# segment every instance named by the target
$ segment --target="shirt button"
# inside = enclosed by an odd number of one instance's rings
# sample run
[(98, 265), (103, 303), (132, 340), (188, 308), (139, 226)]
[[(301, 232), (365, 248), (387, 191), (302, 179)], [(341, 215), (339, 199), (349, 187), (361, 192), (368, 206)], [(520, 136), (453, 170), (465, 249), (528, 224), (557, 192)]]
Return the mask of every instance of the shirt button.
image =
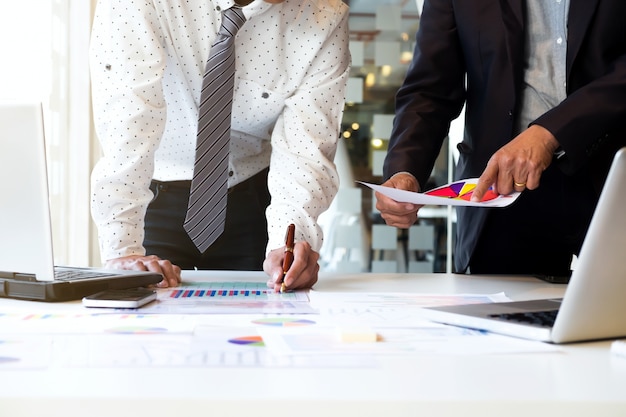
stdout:
[(556, 44), (560, 44), (558, 45), (562, 44), (563, 40), (560, 36), (559, 38), (557, 38), (556, 42), (558, 43)]
[(262, 98), (267, 99), (269, 96), (270, 95), (266, 92), (265, 92), (263, 93), (262, 94)]
[(221, 7), (220, 6), (216, 6), (216, 10), (219, 11), (221, 11)]
[(235, 174), (234, 173), (231, 169), (228, 173), (228, 176), (231, 177)]

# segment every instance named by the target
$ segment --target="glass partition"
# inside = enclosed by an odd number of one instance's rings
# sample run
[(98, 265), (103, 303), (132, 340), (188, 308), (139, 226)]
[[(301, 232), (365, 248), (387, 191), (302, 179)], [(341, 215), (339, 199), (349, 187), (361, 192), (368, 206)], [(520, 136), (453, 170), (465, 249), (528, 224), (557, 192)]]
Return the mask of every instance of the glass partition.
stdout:
[[(453, 228), (454, 211), (447, 207), (424, 207), (420, 212), (420, 220), (408, 230), (400, 230), (386, 225), (375, 208), (375, 199), (371, 190), (356, 183), (362, 181), (378, 184), (382, 182), (382, 167), (392, 126), (395, 106), (395, 94), (402, 83), (413, 56), (415, 34), (419, 25), (420, 2), (401, 0), (382, 2), (378, 0), (350, 0), (350, 45), (353, 64), (349, 84), (338, 154), (336, 160), (340, 172), (341, 182), (339, 193), (332, 207), (320, 220), (325, 230), (325, 243), (322, 252), (322, 270), (352, 272), (444, 272), (452, 270), (452, 236), (447, 232)], [(426, 189), (448, 183), (452, 178), (447, 166), (452, 166), (446, 141)]]

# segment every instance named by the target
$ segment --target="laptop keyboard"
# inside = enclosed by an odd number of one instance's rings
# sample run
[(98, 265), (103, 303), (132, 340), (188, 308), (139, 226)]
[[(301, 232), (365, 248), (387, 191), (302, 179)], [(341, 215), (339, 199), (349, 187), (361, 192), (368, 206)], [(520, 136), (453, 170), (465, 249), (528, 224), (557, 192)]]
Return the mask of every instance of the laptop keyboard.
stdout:
[(106, 277), (114, 274), (103, 272), (99, 272), (82, 269), (66, 269), (68, 268), (56, 269), (56, 267), (54, 272), (55, 276), (54, 280), (65, 281), (70, 281), (97, 278)]
[(533, 325), (541, 327), (553, 327), (559, 309), (554, 310), (519, 313), (510, 313), (489, 315), (489, 317), (494, 318), (499, 320), (515, 322)]

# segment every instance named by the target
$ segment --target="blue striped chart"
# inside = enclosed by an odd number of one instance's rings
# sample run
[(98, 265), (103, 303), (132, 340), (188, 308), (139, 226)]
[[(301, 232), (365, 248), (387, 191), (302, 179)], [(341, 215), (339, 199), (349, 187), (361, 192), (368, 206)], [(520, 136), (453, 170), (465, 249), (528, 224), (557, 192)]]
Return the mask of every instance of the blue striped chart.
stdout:
[(260, 290), (251, 290), (245, 289), (241, 290), (235, 289), (226, 289), (222, 290), (212, 289), (204, 290), (206, 289), (178, 289), (170, 292), (169, 297), (172, 298), (196, 298), (211, 297), (215, 298), (226, 297), (248, 297), (252, 298), (260, 296), (267, 298), (267, 296), (275, 294), (273, 290), (266, 289)]
[(267, 287), (266, 283), (252, 282), (205, 282), (201, 283), (195, 283), (171, 289), (167, 294), (167, 298), (171, 299), (222, 300), (258, 300), (265, 301), (270, 300), (277, 301), (281, 300), (302, 301), (308, 301), (307, 295), (303, 292), (296, 292), (278, 293), (272, 289)]

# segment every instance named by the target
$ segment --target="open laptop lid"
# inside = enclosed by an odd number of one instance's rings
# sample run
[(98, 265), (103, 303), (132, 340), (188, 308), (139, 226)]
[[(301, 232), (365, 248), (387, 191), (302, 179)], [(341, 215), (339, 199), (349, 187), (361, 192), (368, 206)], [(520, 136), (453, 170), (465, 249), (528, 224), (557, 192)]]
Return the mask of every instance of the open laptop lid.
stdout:
[(550, 338), (556, 343), (626, 336), (626, 148), (622, 148), (616, 153), (587, 233), (575, 268), (565, 294)]
[(41, 103), (16, 103), (0, 102), (0, 237), (0, 271), (11, 273), (21, 273), (34, 274), (37, 280), (51, 281), (54, 277), (53, 268), (53, 256), (48, 191), (42, 112)]

